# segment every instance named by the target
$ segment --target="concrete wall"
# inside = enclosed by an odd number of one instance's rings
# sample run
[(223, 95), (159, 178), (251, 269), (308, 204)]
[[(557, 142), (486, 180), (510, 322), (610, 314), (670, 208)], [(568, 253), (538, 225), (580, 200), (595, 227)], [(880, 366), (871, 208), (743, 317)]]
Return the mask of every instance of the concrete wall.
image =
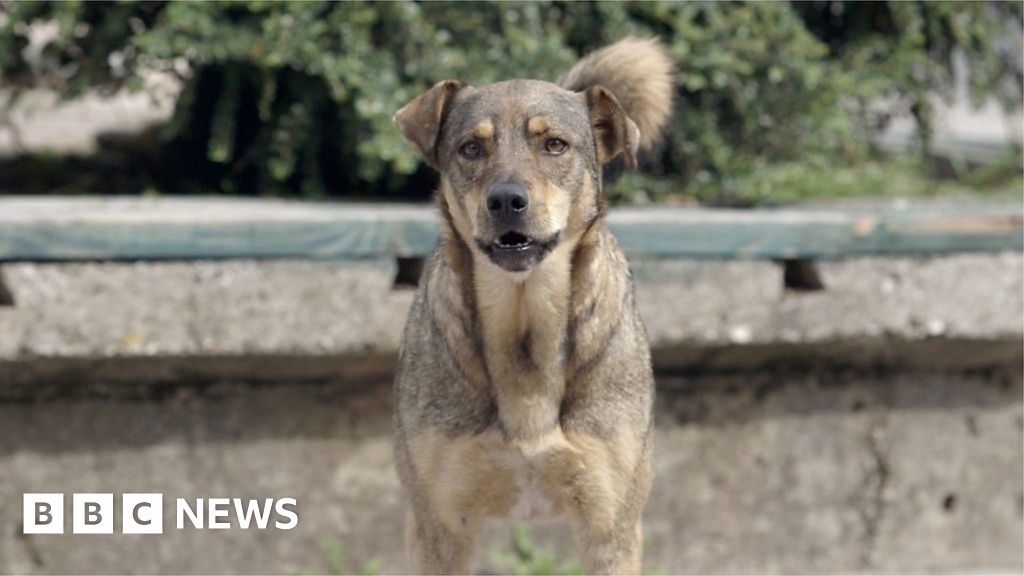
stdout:
[[(0, 308), (0, 573), (287, 573), (328, 571), (330, 541), (344, 545), (351, 570), (376, 557), (385, 573), (405, 570), (401, 547), (402, 502), (390, 458), (390, 369), (411, 291), (392, 289), (393, 267), (389, 263), (195, 262), (151, 264), (6, 264), (0, 269), (16, 305)], [(646, 512), (647, 564), (666, 573), (938, 572), (1024, 571), (1022, 320), (1024, 316), (1024, 264), (1019, 253), (934, 259), (862, 259), (823, 264), (826, 290), (806, 293), (784, 290), (778, 265), (754, 262), (636, 262), (638, 297), (652, 337), (658, 373), (656, 484)], [(44, 492), (162, 492), (166, 497), (297, 497), (301, 521), (294, 531), (172, 529), (159, 536), (21, 535), (21, 493)], [(490, 552), (511, 547), (507, 523), (490, 527), (476, 562), (479, 571), (503, 571)], [(538, 542), (570, 561), (575, 555), (564, 524), (534, 527)]]

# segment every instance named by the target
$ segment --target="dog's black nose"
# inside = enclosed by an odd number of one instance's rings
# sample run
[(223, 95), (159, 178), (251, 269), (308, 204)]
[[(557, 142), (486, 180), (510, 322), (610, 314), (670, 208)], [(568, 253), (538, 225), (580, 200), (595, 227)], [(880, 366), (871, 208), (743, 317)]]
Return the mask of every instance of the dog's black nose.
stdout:
[(506, 182), (497, 184), (490, 188), (486, 200), (488, 211), (494, 217), (500, 220), (510, 220), (525, 212), (529, 204), (529, 196), (525, 189), (519, 184)]

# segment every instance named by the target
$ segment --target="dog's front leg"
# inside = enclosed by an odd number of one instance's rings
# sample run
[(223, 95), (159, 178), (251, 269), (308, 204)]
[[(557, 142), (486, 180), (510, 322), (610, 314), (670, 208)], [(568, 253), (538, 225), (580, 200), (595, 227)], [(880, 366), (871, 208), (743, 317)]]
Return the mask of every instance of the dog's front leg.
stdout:
[(502, 464), (505, 458), (501, 449), (503, 442), (501, 435), (494, 429), (475, 434), (452, 435), (433, 429), (419, 429), (413, 439), (410, 452), (413, 472), (406, 473), (411, 491), (411, 509), (407, 522), (407, 543), (410, 570), (424, 574), (464, 574), (470, 570), (476, 536), (480, 531), (487, 516), (502, 515), (511, 507), (511, 499), (515, 494), (515, 479)]
[(577, 539), (584, 553), (583, 563), (586, 574), (604, 574), (637, 575), (641, 574), (642, 554), (642, 533), (641, 522), (639, 518), (629, 521), (620, 521), (609, 531), (596, 531), (584, 521), (577, 522)]
[(557, 494), (571, 514), (585, 570), (589, 574), (640, 574), (642, 553), (641, 514), (651, 482), (650, 452), (645, 440), (635, 440), (628, 434), (614, 438), (598, 438), (584, 434), (567, 433), (565, 446), (551, 451), (546, 462), (546, 487)]
[(432, 515), (425, 511), (417, 512), (410, 510), (406, 520), (406, 533), (407, 555), (411, 571), (417, 574), (468, 574), (474, 546), (474, 533), (466, 527), (452, 531)]

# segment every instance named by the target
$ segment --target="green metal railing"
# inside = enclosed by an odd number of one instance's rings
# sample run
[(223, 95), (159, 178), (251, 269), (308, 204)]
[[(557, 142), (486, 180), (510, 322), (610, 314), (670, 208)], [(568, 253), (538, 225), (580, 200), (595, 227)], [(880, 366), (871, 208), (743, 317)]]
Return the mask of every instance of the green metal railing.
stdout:
[[(265, 258), (350, 259), (423, 256), (430, 252), (437, 238), (437, 215), (433, 206), (405, 204), (344, 204), (186, 197), (162, 198), (28, 197), (0, 197), (0, 261), (131, 260)], [(629, 256), (717, 259), (828, 259), (868, 255), (922, 255), (959, 252), (1020, 251), (1024, 248), (1024, 210), (1020, 204), (974, 200), (942, 201), (889, 201), (808, 205), (773, 209), (717, 209), (680, 207), (618, 208), (611, 211), (608, 221)]]

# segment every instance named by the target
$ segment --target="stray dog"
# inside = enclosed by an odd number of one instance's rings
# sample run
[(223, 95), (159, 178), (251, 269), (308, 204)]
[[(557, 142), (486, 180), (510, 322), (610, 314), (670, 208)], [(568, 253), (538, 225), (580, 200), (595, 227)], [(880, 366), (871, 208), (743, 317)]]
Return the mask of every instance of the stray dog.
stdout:
[(403, 337), (396, 380), (395, 460), (410, 503), (406, 536), (411, 569), (421, 573), (465, 573), (470, 567), (475, 540), (486, 518), (521, 514), (533, 518), (566, 514), (572, 523), (588, 573), (639, 573), (641, 568), (641, 514), (651, 483), (653, 381), (648, 342), (635, 306), (629, 266), (604, 220), (606, 206), (602, 191), (602, 166), (621, 154), (628, 165), (635, 168), (637, 151), (653, 142), (671, 113), (672, 63), (656, 40), (627, 39), (586, 56), (556, 84), (532, 80), (514, 80), (476, 87), (452, 80), (440, 82), (395, 113), (394, 123), (442, 177), (436, 198), (441, 218), (440, 240), (421, 279)]

